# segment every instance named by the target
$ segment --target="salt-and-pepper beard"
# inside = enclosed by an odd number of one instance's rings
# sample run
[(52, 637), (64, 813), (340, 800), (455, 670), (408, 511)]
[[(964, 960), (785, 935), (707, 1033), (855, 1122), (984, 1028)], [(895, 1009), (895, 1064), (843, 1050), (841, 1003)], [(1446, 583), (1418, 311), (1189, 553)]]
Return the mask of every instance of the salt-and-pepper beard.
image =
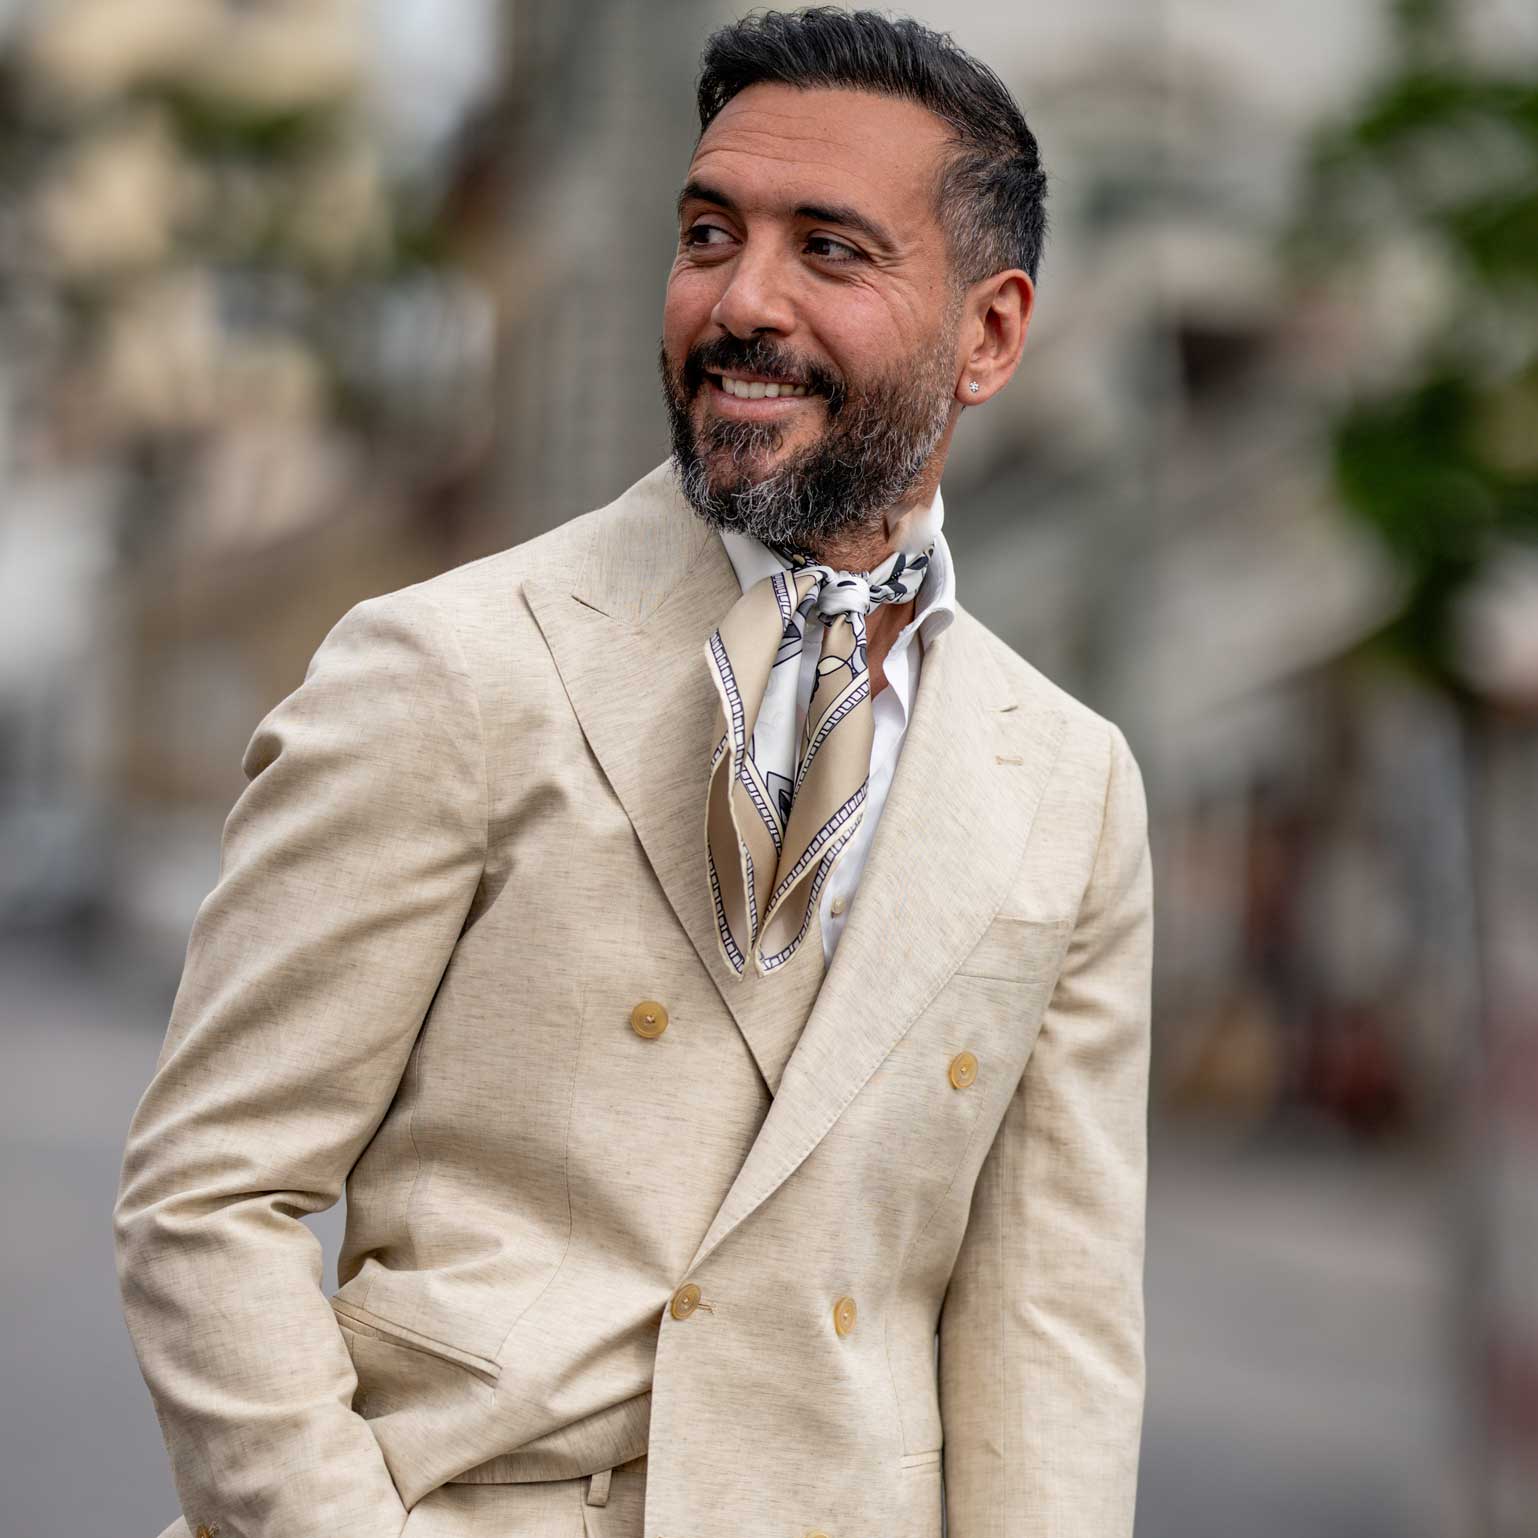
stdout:
[[(810, 551), (849, 531), (881, 527), (882, 513), (908, 494), (922, 475), (947, 425), (954, 388), (954, 316), (937, 344), (918, 358), (909, 358), (850, 395), (842, 379), (761, 337), (745, 342), (729, 334), (692, 349), (678, 372), (671, 368), (664, 345), (659, 363), (672, 440), (673, 459), (684, 495), (698, 514), (713, 527), (735, 530), (769, 543)], [(817, 439), (765, 473), (754, 476), (753, 463), (780, 448), (784, 437), (779, 424), (710, 416), (702, 433), (696, 431), (690, 407), (707, 383), (705, 375), (736, 370), (803, 380), (824, 403), (828, 423)], [(729, 468), (713, 469), (715, 455), (729, 455)]]

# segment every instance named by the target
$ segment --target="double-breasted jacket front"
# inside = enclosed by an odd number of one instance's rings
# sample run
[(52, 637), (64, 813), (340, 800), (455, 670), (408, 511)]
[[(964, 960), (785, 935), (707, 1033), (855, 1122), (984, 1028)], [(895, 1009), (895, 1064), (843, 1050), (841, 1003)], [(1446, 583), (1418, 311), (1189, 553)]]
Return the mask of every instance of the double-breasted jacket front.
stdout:
[[(159, 1064), (131, 1122), (114, 1218), (125, 1315), (165, 1438), (187, 1526), (230, 1538), (407, 1538), (440, 1485), (573, 1477), (648, 1453), (645, 1538), (939, 1538), (943, 1502), (950, 1538), (1130, 1534), (1144, 1385), (1142, 1285), (1150, 899), (1143, 786), (1121, 731), (1043, 678), (966, 611), (926, 649), (913, 717), (861, 883), (831, 966), (811, 943), (782, 974), (736, 979), (719, 958), (705, 876), (704, 807), (715, 708), (703, 644), (739, 590), (719, 536), (694, 516), (661, 466), (612, 504), (539, 538), (352, 607), (323, 639), (300, 685), (255, 727), (221, 845), (219, 879), (197, 913)], [(322, 1287), (320, 1248), (302, 1220), (346, 1191), (347, 1221), (335, 1295)]]

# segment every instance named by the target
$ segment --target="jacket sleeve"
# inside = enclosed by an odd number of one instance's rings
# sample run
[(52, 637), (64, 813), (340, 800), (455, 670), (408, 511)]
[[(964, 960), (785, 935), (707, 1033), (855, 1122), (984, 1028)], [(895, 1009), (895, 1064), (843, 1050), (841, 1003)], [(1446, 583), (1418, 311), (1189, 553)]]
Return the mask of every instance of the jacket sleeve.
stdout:
[(189, 1528), (206, 1524), (224, 1538), (397, 1538), (407, 1515), (367, 1422), (350, 1408), (357, 1379), (322, 1286), (322, 1247), (299, 1217), (331, 1207), (388, 1108), (481, 879), (486, 845), (486, 767), (478, 704), (451, 621), (421, 592), (408, 588), (354, 605), (322, 640), (300, 686), (259, 722), (241, 764), (248, 781), (224, 824), (218, 881), (197, 911), (157, 1068), (131, 1119), (113, 1218), (119, 1283), (130, 1336), (156, 1411)]
[(939, 1365), (948, 1538), (1131, 1538), (1145, 1386), (1143, 1277), (1152, 922), (1152, 889), (1143, 780), (1122, 733), (1113, 724), (1106, 798), (1098, 850), (1063, 966), (1030, 1058), (979, 1174), (966, 1230), (941, 1311)]

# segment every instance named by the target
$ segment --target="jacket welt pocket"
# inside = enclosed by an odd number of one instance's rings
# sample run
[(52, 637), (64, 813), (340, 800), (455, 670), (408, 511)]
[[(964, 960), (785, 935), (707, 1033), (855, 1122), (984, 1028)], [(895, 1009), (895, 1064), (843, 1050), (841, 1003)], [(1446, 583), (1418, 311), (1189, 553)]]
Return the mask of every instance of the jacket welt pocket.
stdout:
[(465, 1350), (373, 1313), (355, 1304), (332, 1297), (330, 1304), (338, 1318), (349, 1330), (392, 1345), (419, 1352), (465, 1369), (489, 1384), (495, 1385), (500, 1375), (500, 1366), (496, 1361)]
[(1018, 983), (1054, 982), (1064, 958), (1073, 927), (1072, 918), (1036, 919), (1001, 914), (996, 917), (957, 970), (962, 974)]
[(944, 1528), (943, 1474), (940, 1449), (903, 1455), (896, 1491), (898, 1509), (889, 1530), (893, 1538), (941, 1538)]

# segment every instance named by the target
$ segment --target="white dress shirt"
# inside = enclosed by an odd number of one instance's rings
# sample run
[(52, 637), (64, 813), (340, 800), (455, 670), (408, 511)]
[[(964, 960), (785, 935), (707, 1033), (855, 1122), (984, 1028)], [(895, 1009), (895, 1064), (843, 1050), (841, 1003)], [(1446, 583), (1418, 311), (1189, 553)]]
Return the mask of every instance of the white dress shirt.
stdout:
[[(874, 731), (866, 806), (860, 825), (838, 860), (819, 897), (819, 918), (825, 962), (830, 962), (846, 921), (891, 782), (917, 693), (923, 646), (955, 619), (953, 566), (943, 532), (943, 502), (938, 488), (926, 518), (934, 532), (934, 547), (928, 571), (914, 599), (914, 616), (898, 634), (883, 662), (886, 685), (872, 701)], [(775, 736), (781, 749), (777, 760), (792, 763), (811, 695), (821, 645), (820, 626), (814, 615), (801, 656), (800, 669), (773, 669), (754, 730), (755, 742)], [(787, 564), (754, 537), (724, 529), (720, 535), (743, 591)]]

